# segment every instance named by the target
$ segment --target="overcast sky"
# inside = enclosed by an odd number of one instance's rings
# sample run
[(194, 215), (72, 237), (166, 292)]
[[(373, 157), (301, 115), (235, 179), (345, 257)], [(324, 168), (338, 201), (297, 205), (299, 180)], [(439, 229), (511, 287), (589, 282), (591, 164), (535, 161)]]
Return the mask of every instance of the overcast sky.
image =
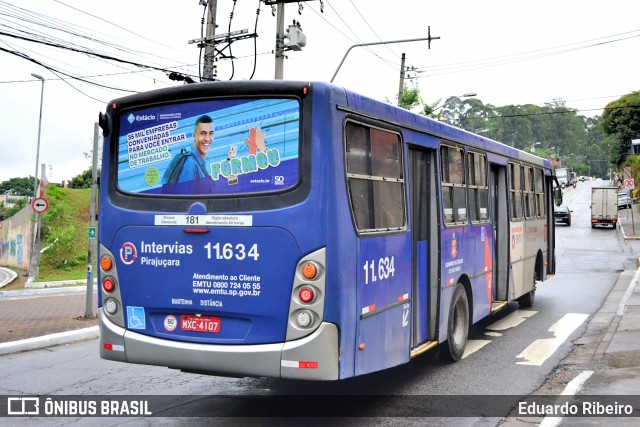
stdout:
[[(429, 50), (426, 41), (352, 49), (333, 82), (380, 100), (396, 101), (402, 52), (406, 54), (406, 65), (416, 68), (406, 85), (418, 87), (427, 104), (473, 91), (482, 102), (496, 106), (549, 103), (559, 98), (586, 116), (598, 115), (607, 103), (640, 88), (638, 76), (640, 67), (640, 3), (636, 0), (536, 0), (444, 0), (317, 0), (304, 3), (300, 14), (297, 2), (285, 6), (285, 25), (299, 21), (306, 36), (306, 48), (288, 53), (284, 65), (284, 79), (330, 81), (347, 49), (354, 44), (426, 37), (429, 25), (433, 39)], [(67, 180), (91, 166), (86, 154), (91, 151), (95, 122), (108, 101), (127, 94), (181, 84), (168, 79), (165, 69), (198, 76), (199, 49), (188, 41), (200, 37), (204, 7), (196, 0), (111, 0), (104, 2), (73, 0), (0, 0), (0, 180), (35, 175), (41, 81), (30, 76), (33, 72), (45, 78), (40, 163), (46, 163), (50, 181)], [(252, 34), (258, 16), (255, 56), (253, 39), (235, 41), (229, 54), (237, 59), (218, 61), (218, 79), (250, 79), (256, 59), (255, 79), (273, 79), (276, 21), (270, 7), (257, 0), (238, 0), (230, 24), (231, 31), (247, 29)], [(218, 34), (228, 30), (233, 0), (218, 0)], [(91, 55), (71, 49), (96, 53)]]

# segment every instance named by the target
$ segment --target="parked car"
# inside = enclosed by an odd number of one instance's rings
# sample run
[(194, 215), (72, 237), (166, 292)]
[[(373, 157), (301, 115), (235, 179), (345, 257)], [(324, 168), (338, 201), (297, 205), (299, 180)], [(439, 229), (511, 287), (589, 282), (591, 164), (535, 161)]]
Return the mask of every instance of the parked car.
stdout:
[(571, 222), (572, 210), (568, 206), (562, 205), (560, 206), (554, 206), (554, 221), (564, 223), (568, 226), (570, 226)]
[(627, 193), (621, 192), (622, 193), (618, 193), (618, 209), (626, 208), (631, 208), (631, 199)]

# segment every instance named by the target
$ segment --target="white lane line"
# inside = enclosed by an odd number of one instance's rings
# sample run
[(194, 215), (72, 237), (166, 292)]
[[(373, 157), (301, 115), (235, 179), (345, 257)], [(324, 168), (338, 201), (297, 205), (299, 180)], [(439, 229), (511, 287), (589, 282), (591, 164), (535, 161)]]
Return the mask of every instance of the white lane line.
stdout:
[(537, 339), (516, 357), (525, 359), (526, 361), (516, 362), (516, 364), (541, 366), (560, 346), (589, 316), (588, 314), (568, 313), (557, 322), (550, 327), (548, 331), (554, 334), (554, 338), (546, 339)]
[[(561, 396), (573, 396), (577, 394), (582, 388), (584, 384), (590, 377), (595, 371), (584, 371), (577, 376), (569, 382), (561, 394)], [(561, 423), (562, 417), (545, 417), (538, 427), (555, 427)]]
[(513, 312), (501, 319), (493, 323), (485, 328), (494, 331), (503, 331), (517, 326), (524, 322), (528, 318), (532, 316), (537, 313), (537, 311), (525, 310), (519, 310)]
[[(503, 335), (494, 331), (503, 331), (518, 326), (530, 317), (537, 313), (537, 311), (523, 310), (518, 310), (510, 314), (486, 327), (488, 331), (483, 334), (490, 337), (499, 337)], [(468, 340), (464, 353), (462, 357), (463, 359), (476, 352), (485, 346), (492, 342), (492, 340)]]
[(462, 358), (463, 359), (476, 352), (491, 342), (491, 340), (468, 340)]

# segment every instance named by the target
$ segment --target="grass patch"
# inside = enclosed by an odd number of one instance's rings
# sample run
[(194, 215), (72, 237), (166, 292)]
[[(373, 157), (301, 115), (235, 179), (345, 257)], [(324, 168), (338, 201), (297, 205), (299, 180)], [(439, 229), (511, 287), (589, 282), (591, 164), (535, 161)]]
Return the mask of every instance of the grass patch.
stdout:
[(42, 248), (46, 248), (41, 257), (37, 281), (52, 281), (86, 279), (89, 240), (88, 236), (90, 212), (91, 189), (80, 189), (60, 188), (49, 184), (47, 188), (48, 210), (43, 214), (42, 231)]

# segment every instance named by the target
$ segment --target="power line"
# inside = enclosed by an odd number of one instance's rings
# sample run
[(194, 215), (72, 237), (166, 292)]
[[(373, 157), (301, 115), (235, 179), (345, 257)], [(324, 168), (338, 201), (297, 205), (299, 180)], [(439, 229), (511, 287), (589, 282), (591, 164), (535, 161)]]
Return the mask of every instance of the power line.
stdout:
[(74, 76), (66, 72), (56, 69), (41, 62), (22, 53), (17, 51), (13, 51), (0, 47), (0, 51), (3, 51), (10, 54), (14, 55), (31, 62), (41, 66), (47, 69), (57, 75), (60, 74), (64, 75), (72, 79), (80, 81), (96, 86), (109, 89), (114, 90), (133, 93), (139, 93), (136, 91), (127, 90), (125, 89), (112, 87), (100, 84), (101, 83), (92, 82), (80, 77)]
[[(570, 44), (547, 48), (530, 51), (478, 60), (466, 61), (451, 64), (437, 65), (422, 67), (419, 69), (427, 72), (431, 71), (430, 76), (443, 75), (476, 70), (477, 69), (499, 66), (524, 61), (532, 60), (576, 51), (639, 37), (640, 34), (628, 35), (629, 34), (636, 33), (640, 30), (633, 30), (626, 32), (617, 34)], [(620, 37), (613, 40), (605, 40), (613, 37)], [(585, 43), (591, 43), (587, 45), (581, 45)]]
[[(329, 21), (312, 7), (310, 8), (325, 22), (337, 31), (348, 40), (353, 44), (358, 44), (358, 43)], [(364, 47), (364, 49), (381, 60), (384, 64), (390, 68), (395, 70), (398, 64), (384, 58), (375, 52), (374, 50), (369, 47)], [(342, 18), (340, 14), (335, 10), (331, 4), (327, 0), (327, 3), (335, 13), (336, 15), (351, 32), (353, 33), (360, 43), (365, 43)]]
[[(175, 58), (166, 58), (156, 54), (150, 54), (145, 51), (130, 49), (131, 40), (127, 40), (127, 47), (102, 38), (95, 37), (91, 33), (106, 35), (112, 40), (118, 33), (101, 33), (92, 28), (87, 28), (62, 20), (25, 9), (0, 1), (0, 10), (5, 10), (0, 15), (5, 16), (7, 21), (23, 29), (13, 28), (6, 24), (1, 25), (12, 29), (22, 35), (26, 34), (34, 39), (75, 47), (80, 47), (69, 40), (59, 38), (45, 32), (41, 29), (34, 30), (23, 24), (29, 24), (75, 37), (97, 44), (101, 47), (108, 47), (135, 57), (146, 56), (152, 57), (157, 65), (157, 59), (162, 59), (175, 61)], [(174, 49), (154, 41), (101, 18), (58, 1), (60, 4), (87, 15), (132, 34), (166, 48)], [(94, 52), (99, 50), (93, 47)], [(12, 19), (19, 22), (10, 21)]]
[(39, 40), (24, 36), (8, 33), (4, 31), (0, 31), (0, 35), (4, 35), (9, 37), (32, 42), (52, 47), (58, 48), (101, 58), (117, 62), (133, 65), (144, 68), (160, 71), (167, 73), (171, 72), (172, 70), (162, 67), (158, 67), (118, 58), (113, 56), (92, 51), (58, 44), (52, 42)]

